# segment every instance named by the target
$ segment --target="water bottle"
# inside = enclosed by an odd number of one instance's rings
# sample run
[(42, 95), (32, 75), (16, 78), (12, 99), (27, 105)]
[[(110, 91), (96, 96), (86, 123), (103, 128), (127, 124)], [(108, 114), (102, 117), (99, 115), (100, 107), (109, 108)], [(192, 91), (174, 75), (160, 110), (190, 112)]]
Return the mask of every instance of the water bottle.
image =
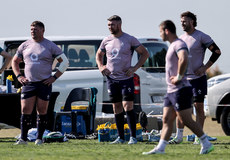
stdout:
[(6, 83), (7, 88), (6, 93), (12, 93), (12, 81), (8, 79), (7, 78)]
[(12, 82), (13, 80), (12, 75), (8, 75), (7, 79), (6, 80), (6, 87), (7, 85), (6, 93), (12, 93)]

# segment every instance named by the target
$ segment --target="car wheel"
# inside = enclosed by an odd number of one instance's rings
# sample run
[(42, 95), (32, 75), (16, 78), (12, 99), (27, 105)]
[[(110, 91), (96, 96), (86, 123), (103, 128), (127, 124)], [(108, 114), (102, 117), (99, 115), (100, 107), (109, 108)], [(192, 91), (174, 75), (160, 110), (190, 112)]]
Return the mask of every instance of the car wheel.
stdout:
[(225, 107), (222, 112), (220, 119), (221, 125), (223, 130), (226, 135), (230, 136), (230, 107)]

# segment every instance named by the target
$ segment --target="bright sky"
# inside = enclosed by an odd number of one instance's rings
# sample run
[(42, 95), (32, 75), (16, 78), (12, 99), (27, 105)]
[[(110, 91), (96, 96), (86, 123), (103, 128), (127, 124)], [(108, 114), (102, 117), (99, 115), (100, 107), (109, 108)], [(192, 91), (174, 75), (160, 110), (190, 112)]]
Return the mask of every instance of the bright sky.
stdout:
[[(230, 60), (229, 47), (230, 43), (228, 39), (230, 35), (229, 29), (230, 25), (229, 15), (230, 16), (230, 0), (141, 0), (70, 0), (0, 0), (1, 8), (1, 12), (0, 16), (1, 22), (0, 33), (0, 37), (7, 37), (30, 36), (30, 25), (32, 21), (37, 20), (44, 22), (46, 29), (45, 36), (105, 36), (109, 34), (107, 26), (107, 18), (115, 14), (121, 16), (123, 23), (123, 31), (137, 37), (153, 37), (160, 38), (159, 33), (159, 25), (161, 21), (168, 19), (172, 20), (176, 24), (178, 36), (183, 33), (180, 23), (180, 14), (185, 11), (191, 11), (197, 15), (198, 23), (197, 29), (198, 29), (210, 35), (217, 44), (223, 53), (216, 64), (223, 73), (230, 73)], [(206, 59), (211, 55), (208, 51)]]

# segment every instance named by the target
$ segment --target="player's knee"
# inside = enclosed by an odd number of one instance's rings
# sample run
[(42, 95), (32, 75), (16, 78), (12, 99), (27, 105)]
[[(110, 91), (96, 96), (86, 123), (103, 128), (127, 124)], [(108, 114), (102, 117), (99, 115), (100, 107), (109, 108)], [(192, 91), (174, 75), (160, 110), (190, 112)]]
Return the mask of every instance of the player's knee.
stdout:
[(129, 111), (133, 110), (133, 105), (124, 105), (124, 109), (126, 112)]
[(123, 112), (123, 109), (122, 104), (113, 104), (113, 110), (115, 114), (118, 114)]
[(163, 123), (166, 124), (170, 124), (174, 122), (171, 117), (167, 116), (164, 116), (163, 119)]

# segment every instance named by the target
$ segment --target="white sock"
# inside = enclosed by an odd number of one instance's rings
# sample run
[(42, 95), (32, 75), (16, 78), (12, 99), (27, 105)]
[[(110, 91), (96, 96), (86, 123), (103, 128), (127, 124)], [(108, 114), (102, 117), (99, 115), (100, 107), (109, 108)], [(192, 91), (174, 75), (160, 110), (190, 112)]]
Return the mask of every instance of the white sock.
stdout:
[(183, 139), (183, 134), (184, 128), (177, 128), (176, 137), (179, 139)]
[(165, 148), (168, 143), (168, 141), (161, 139), (160, 140), (157, 146), (157, 149), (161, 151), (165, 151)]
[(206, 146), (211, 144), (210, 143), (207, 138), (207, 136), (208, 135), (204, 134), (200, 137), (199, 138), (202, 146)]
[(198, 139), (200, 139), (196, 136), (198, 135), (195, 135), (195, 142), (197, 138)]

